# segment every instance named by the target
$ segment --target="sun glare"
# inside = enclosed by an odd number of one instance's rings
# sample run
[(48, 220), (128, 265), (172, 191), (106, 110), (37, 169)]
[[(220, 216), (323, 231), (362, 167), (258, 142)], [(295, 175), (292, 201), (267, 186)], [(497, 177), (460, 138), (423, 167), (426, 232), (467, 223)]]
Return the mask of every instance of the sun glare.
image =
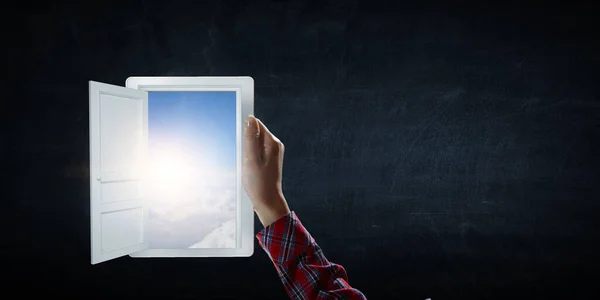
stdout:
[(160, 188), (161, 192), (166, 192), (172, 194), (179, 194), (181, 190), (190, 184), (194, 181), (194, 171), (200, 167), (192, 163), (198, 159), (174, 147), (170, 147), (153, 155), (150, 159), (150, 181), (154, 188)]
[(227, 172), (215, 168), (214, 164), (207, 163), (208, 157), (202, 153), (184, 151), (179, 147), (168, 146), (164, 148), (156, 149), (149, 158), (147, 178), (145, 189), (148, 196), (150, 208), (164, 218), (171, 220), (180, 220), (191, 214), (200, 212), (204, 213), (219, 212), (227, 204), (223, 201), (232, 197), (228, 189), (235, 186), (235, 173)]

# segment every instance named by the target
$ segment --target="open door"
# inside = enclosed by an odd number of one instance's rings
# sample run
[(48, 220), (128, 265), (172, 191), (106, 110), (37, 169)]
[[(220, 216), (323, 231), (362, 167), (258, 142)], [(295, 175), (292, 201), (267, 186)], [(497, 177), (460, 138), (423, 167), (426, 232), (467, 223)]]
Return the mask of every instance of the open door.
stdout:
[(90, 81), (89, 85), (90, 117), (90, 194), (91, 226), (91, 263), (94, 264), (143, 250), (149, 248), (146, 232), (147, 211), (143, 199), (142, 176), (144, 172), (146, 158), (148, 134), (148, 92)]

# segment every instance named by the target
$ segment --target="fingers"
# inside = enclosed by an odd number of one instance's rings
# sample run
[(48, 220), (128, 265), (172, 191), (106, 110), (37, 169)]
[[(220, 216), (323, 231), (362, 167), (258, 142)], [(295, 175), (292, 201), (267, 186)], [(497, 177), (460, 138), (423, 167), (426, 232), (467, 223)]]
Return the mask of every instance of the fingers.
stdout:
[(260, 163), (261, 152), (263, 145), (260, 138), (261, 134), (260, 133), (261, 131), (257, 120), (254, 116), (250, 115), (246, 118), (245, 128), (245, 132), (244, 136), (246, 149), (245, 149), (243, 154), (244, 160), (253, 164)]
[(258, 119), (256, 119), (261, 133), (262, 142), (263, 142), (265, 161), (272, 157), (276, 157), (281, 154), (283, 154), (284, 146), (282, 142), (268, 130), (268, 128)]

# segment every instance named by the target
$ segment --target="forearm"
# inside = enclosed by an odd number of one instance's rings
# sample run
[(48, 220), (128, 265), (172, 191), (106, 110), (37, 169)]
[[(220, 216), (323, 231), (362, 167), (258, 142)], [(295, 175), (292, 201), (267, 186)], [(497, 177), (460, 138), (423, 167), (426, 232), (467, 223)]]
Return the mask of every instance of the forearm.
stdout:
[(270, 197), (264, 202), (270, 204), (267, 206), (255, 206), (255, 212), (261, 223), (265, 228), (279, 219), (289, 214), (290, 210), (283, 194), (279, 192)]
[(294, 299), (367, 299), (362, 293), (349, 285), (346, 271), (342, 266), (328, 261), (317, 243), (303, 226), (293, 211), (272, 223), (260, 232), (257, 237), (262, 248), (268, 253), (289, 296)]

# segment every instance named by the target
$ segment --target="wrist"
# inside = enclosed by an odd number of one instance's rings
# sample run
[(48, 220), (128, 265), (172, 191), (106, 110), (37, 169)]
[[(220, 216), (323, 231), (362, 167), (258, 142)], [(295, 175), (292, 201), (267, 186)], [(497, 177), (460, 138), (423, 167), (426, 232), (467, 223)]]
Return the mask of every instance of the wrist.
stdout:
[(278, 205), (268, 206), (270, 207), (265, 207), (255, 208), (255, 211), (260, 221), (264, 227), (267, 227), (279, 219), (289, 214), (290, 210), (285, 201), (286, 200), (282, 200)]

